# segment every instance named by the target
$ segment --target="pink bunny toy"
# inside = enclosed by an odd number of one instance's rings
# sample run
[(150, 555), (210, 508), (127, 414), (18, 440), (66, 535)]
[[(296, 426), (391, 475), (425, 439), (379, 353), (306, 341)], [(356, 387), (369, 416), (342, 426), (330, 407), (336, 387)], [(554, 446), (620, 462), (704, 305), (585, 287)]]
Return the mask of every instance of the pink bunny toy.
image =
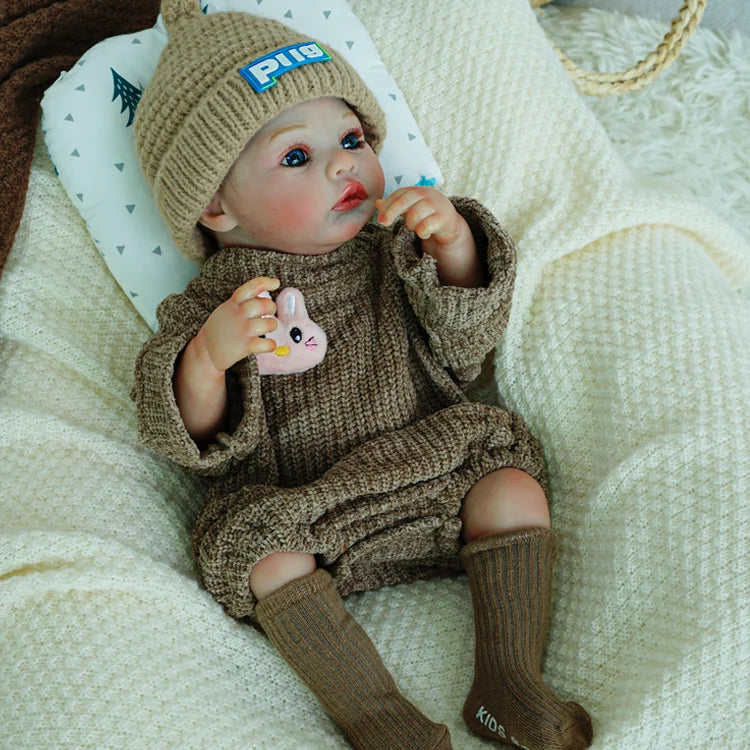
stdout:
[[(327, 338), (325, 332), (309, 318), (302, 293), (297, 288), (287, 287), (280, 291), (276, 298), (278, 327), (267, 335), (277, 343), (276, 349), (272, 352), (255, 354), (260, 375), (298, 373), (309, 369), (321, 362), (325, 355), (327, 346)], [(258, 296), (271, 296), (265, 292)]]

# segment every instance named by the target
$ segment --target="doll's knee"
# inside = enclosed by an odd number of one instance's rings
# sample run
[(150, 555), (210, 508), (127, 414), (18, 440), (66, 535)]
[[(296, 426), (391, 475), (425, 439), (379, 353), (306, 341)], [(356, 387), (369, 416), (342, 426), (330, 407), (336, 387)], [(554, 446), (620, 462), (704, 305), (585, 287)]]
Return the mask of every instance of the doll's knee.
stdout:
[(250, 588), (254, 596), (259, 600), (288, 583), (311, 573), (316, 570), (316, 563), (313, 555), (304, 553), (282, 551), (271, 554), (257, 562), (251, 572), (249, 579)]
[(463, 504), (460, 515), (463, 525), (463, 537), (466, 542), (491, 534), (537, 526), (550, 527), (550, 522), (547, 498), (541, 485), (530, 475), (518, 469), (508, 467), (493, 472), (481, 478), (468, 492)]

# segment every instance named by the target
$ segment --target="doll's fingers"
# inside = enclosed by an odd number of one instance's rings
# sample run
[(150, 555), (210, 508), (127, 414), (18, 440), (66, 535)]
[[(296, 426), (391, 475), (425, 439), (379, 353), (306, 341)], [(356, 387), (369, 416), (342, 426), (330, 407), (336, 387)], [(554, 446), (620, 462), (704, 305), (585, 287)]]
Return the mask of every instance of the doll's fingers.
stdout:
[(255, 297), (265, 291), (269, 292), (278, 289), (280, 285), (279, 279), (271, 277), (266, 277), (262, 276), (251, 279), (240, 286), (233, 292), (233, 297), (239, 304)]
[(387, 226), (394, 222), (398, 217), (403, 215), (417, 202), (421, 199), (420, 195), (410, 188), (403, 188), (396, 191), (386, 198), (379, 207), (378, 221)]
[(276, 311), (276, 304), (272, 299), (264, 297), (252, 297), (240, 303), (242, 309), (248, 318), (259, 318), (263, 316), (272, 316)]
[(430, 239), (435, 231), (435, 225), (434, 217), (430, 216), (418, 224), (413, 230), (418, 237), (422, 240)]
[(255, 336), (249, 339), (248, 344), (248, 353), (251, 354), (266, 353), (274, 351), (277, 345), (275, 341), (267, 337)]
[(443, 244), (454, 240), (456, 236), (457, 230), (451, 226), (451, 222), (437, 212), (428, 216), (415, 227), (414, 231), (421, 240), (425, 240), (433, 238)]
[[(435, 207), (431, 202), (424, 200), (420, 200), (409, 208), (404, 218), (407, 228), (413, 231), (422, 239), (426, 239), (439, 225), (439, 217), (435, 215), (436, 211)], [(426, 236), (423, 232), (427, 232)]]
[(422, 193), (413, 188), (403, 188), (394, 192), (380, 203), (376, 201), (376, 206), (379, 210), (377, 221), (383, 225), (388, 226), (400, 216), (404, 214), (416, 203), (423, 199)]
[(269, 317), (255, 317), (247, 319), (245, 326), (245, 333), (250, 337), (261, 337), (275, 330), (278, 325), (277, 319)]

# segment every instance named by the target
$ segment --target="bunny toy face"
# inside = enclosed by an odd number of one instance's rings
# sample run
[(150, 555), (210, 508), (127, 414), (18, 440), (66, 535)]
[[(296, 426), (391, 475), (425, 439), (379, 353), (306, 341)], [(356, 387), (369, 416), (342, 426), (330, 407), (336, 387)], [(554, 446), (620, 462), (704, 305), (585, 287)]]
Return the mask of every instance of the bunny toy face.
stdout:
[[(276, 342), (276, 349), (271, 352), (255, 354), (260, 375), (277, 374), (287, 374), (303, 372), (317, 365), (325, 356), (327, 345), (327, 337), (322, 328), (309, 318), (302, 293), (296, 288), (288, 287), (280, 291), (276, 299), (278, 327), (268, 335)], [(260, 295), (271, 297), (267, 292)]]

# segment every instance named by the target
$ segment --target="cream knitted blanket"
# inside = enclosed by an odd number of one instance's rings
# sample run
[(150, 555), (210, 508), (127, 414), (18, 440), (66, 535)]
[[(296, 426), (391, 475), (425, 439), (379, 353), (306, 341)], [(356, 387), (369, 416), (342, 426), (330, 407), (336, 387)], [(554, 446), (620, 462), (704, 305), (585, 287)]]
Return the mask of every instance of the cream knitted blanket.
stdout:
[[(522, 414), (545, 446), (550, 471), (553, 523), (561, 540), (545, 675), (555, 690), (590, 709), (599, 748), (745, 746), (750, 732), (746, 707), (750, 681), (748, 546), (750, 491), (750, 302), (736, 290), (750, 284), (750, 248), (727, 225), (699, 205), (637, 185), (565, 77), (525, 0), (453, 0), (428, 5), (401, 0), (377, 3), (352, 2), (405, 94), (449, 182), (447, 192), (474, 195), (494, 211), (517, 241), (520, 267), (509, 327), (496, 361), (495, 378), (507, 404)], [(196, 582), (188, 536), (202, 494), (194, 479), (136, 446), (135, 410), (128, 398), (135, 356), (149, 332), (108, 273), (38, 144), (24, 218), (0, 285), (0, 665), (0, 747), (343, 749), (345, 739), (260, 634), (229, 619)], [(473, 636), (468, 585), (462, 579), (411, 584), (350, 597), (347, 604), (372, 637), (403, 691), (430, 716), (449, 725), (457, 749), (486, 747), (463, 729), (459, 710), (472, 680)]]

